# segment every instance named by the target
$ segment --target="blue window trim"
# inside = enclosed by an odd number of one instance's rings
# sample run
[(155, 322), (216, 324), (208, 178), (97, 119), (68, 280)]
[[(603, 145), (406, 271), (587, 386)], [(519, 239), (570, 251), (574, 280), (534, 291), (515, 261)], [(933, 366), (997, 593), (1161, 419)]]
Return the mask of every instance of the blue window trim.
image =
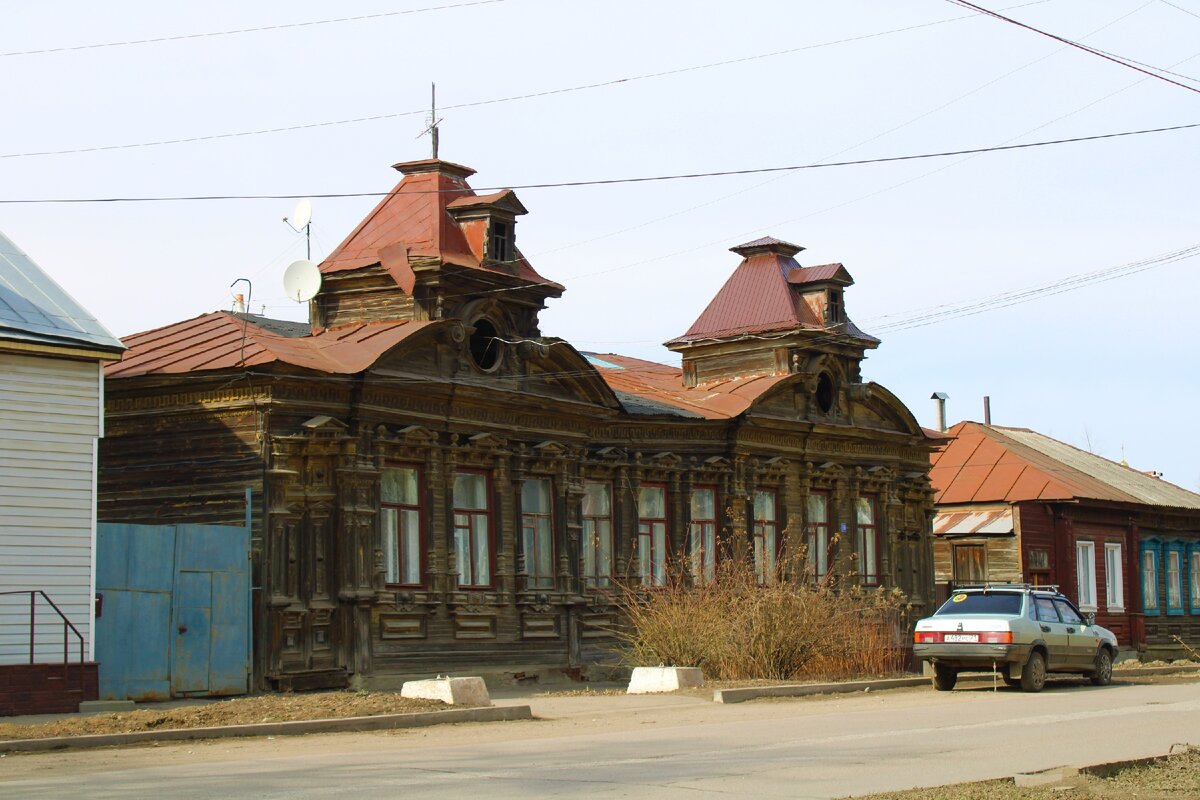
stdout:
[[(1138, 583), (1141, 593), (1143, 614), (1147, 616), (1160, 616), (1163, 605), (1160, 590), (1160, 572), (1162, 568), (1161, 543), (1158, 539), (1144, 539), (1139, 544), (1139, 568)], [(1148, 556), (1155, 558), (1154, 570), (1155, 574), (1154, 591), (1157, 602), (1155, 608), (1151, 609), (1146, 602), (1147, 594), (1147, 587), (1145, 583), (1145, 564)]]
[(1184, 586), (1185, 594), (1188, 599), (1188, 604), (1189, 610), (1192, 615), (1200, 615), (1200, 603), (1193, 602), (1193, 598), (1191, 593), (1192, 567), (1191, 568), (1193, 554), (1200, 553), (1200, 542), (1189, 542), (1186, 548), (1186, 557), (1185, 561), (1187, 578)]
[[(1171, 616), (1179, 616), (1185, 614), (1186, 594), (1188, 586), (1187, 573), (1186, 544), (1181, 541), (1170, 541), (1163, 544), (1162, 570), (1167, 584), (1165, 593), (1167, 602), (1167, 614)], [(1180, 584), (1179, 601), (1178, 605), (1170, 605), (1170, 588), (1169, 583), (1170, 579), (1168, 562), (1170, 553), (1178, 553), (1180, 562), (1179, 575)]]

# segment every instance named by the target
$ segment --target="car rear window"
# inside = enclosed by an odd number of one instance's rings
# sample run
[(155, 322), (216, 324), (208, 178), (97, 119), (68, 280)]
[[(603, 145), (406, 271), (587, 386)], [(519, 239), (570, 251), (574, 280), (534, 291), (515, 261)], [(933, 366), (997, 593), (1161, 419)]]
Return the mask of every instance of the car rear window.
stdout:
[(1022, 602), (1022, 594), (1013, 592), (990, 592), (986, 593), (955, 593), (936, 611), (935, 615), (982, 614), (1015, 616), (1021, 614)]

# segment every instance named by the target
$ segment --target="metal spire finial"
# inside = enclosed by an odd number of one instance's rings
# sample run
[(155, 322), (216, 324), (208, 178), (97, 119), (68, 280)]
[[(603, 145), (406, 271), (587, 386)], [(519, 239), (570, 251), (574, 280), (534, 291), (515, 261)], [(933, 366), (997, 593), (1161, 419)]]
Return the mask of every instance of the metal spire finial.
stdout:
[(438, 125), (442, 120), (437, 117), (436, 104), (436, 84), (431, 82), (431, 112), (429, 116), (427, 126), (417, 138), (429, 134), (431, 138), (432, 159), (438, 159), (439, 141), (439, 134)]

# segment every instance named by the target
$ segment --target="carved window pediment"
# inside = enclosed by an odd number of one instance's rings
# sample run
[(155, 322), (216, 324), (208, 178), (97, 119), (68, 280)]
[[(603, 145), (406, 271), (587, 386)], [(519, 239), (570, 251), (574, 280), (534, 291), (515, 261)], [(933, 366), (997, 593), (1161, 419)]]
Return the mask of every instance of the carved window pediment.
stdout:
[(500, 449), (505, 446), (507, 440), (489, 433), (481, 433), (473, 436), (469, 437), (468, 442), (470, 446), (481, 449), (492, 450)]
[(596, 451), (596, 455), (603, 459), (612, 460), (623, 460), (627, 458), (627, 452), (619, 447), (607, 446)]
[(327, 436), (338, 435), (348, 430), (348, 425), (334, 418), (327, 415), (318, 415), (302, 423), (301, 426), (304, 432), (316, 435), (325, 435)]
[(678, 467), (682, 463), (682, 459), (678, 456), (669, 452), (664, 452), (651, 456), (650, 461), (659, 467), (670, 468)]
[(533, 450), (539, 458), (550, 459), (559, 458), (568, 452), (568, 448), (560, 443), (552, 440), (548, 440), (533, 446)]
[(398, 431), (398, 436), (408, 443), (416, 445), (430, 445), (436, 443), (437, 439), (437, 433), (429, 429), (419, 425), (410, 425)]

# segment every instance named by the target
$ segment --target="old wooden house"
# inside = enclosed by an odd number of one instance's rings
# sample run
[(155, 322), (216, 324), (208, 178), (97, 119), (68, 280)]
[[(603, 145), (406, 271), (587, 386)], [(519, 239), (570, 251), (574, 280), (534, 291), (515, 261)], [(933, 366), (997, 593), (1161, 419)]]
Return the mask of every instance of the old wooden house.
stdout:
[(103, 363), (119, 358), (123, 345), (8, 238), (0, 233), (0, 714), (77, 710), (79, 702), (97, 697), (94, 653), (94, 551), (96, 536), (96, 463), (99, 437), (103, 436)]
[(467, 184), (470, 168), (435, 159), (398, 164), (401, 182), (322, 263), (323, 286), (311, 304), (311, 325), (218, 311), (127, 338), (128, 354), (108, 371), (107, 436), (101, 459), (101, 513), (107, 520), (240, 522), (248, 486), (252, 491), (256, 679), (263, 686), (316, 686), (362, 677), (468, 670), (582, 669), (612, 659), (608, 630), (616, 615), (610, 592), (616, 582), (662, 583), (674, 558), (706, 581), (720, 559), (747, 553), (767, 581), (782, 550), (808, 545), (815, 572), (849, 572), (865, 586), (899, 587), (923, 610), (932, 593), (930, 438), (896, 397), (860, 374), (864, 353), (879, 344), (849, 321), (842, 293), (853, 281), (842, 265), (803, 267), (794, 258), (802, 248), (768, 237), (733, 249), (741, 263), (690, 330), (667, 344), (682, 357), (682, 369), (613, 354), (585, 353), (539, 330), (539, 313), (564, 287), (538, 275), (517, 246), (518, 218), (527, 212), (512, 190), (479, 196)]
[(1146, 473), (1081, 450), (1031, 430), (963, 422), (949, 430), (956, 437), (934, 453), (931, 477), (936, 491), (937, 513), (934, 523), (935, 574), (940, 590), (952, 585), (994, 581), (1056, 584), (1086, 612), (1095, 612), (1099, 623), (1115, 632), (1122, 647), (1134, 647), (1151, 658), (1181, 656), (1200, 643), (1200, 496)]

